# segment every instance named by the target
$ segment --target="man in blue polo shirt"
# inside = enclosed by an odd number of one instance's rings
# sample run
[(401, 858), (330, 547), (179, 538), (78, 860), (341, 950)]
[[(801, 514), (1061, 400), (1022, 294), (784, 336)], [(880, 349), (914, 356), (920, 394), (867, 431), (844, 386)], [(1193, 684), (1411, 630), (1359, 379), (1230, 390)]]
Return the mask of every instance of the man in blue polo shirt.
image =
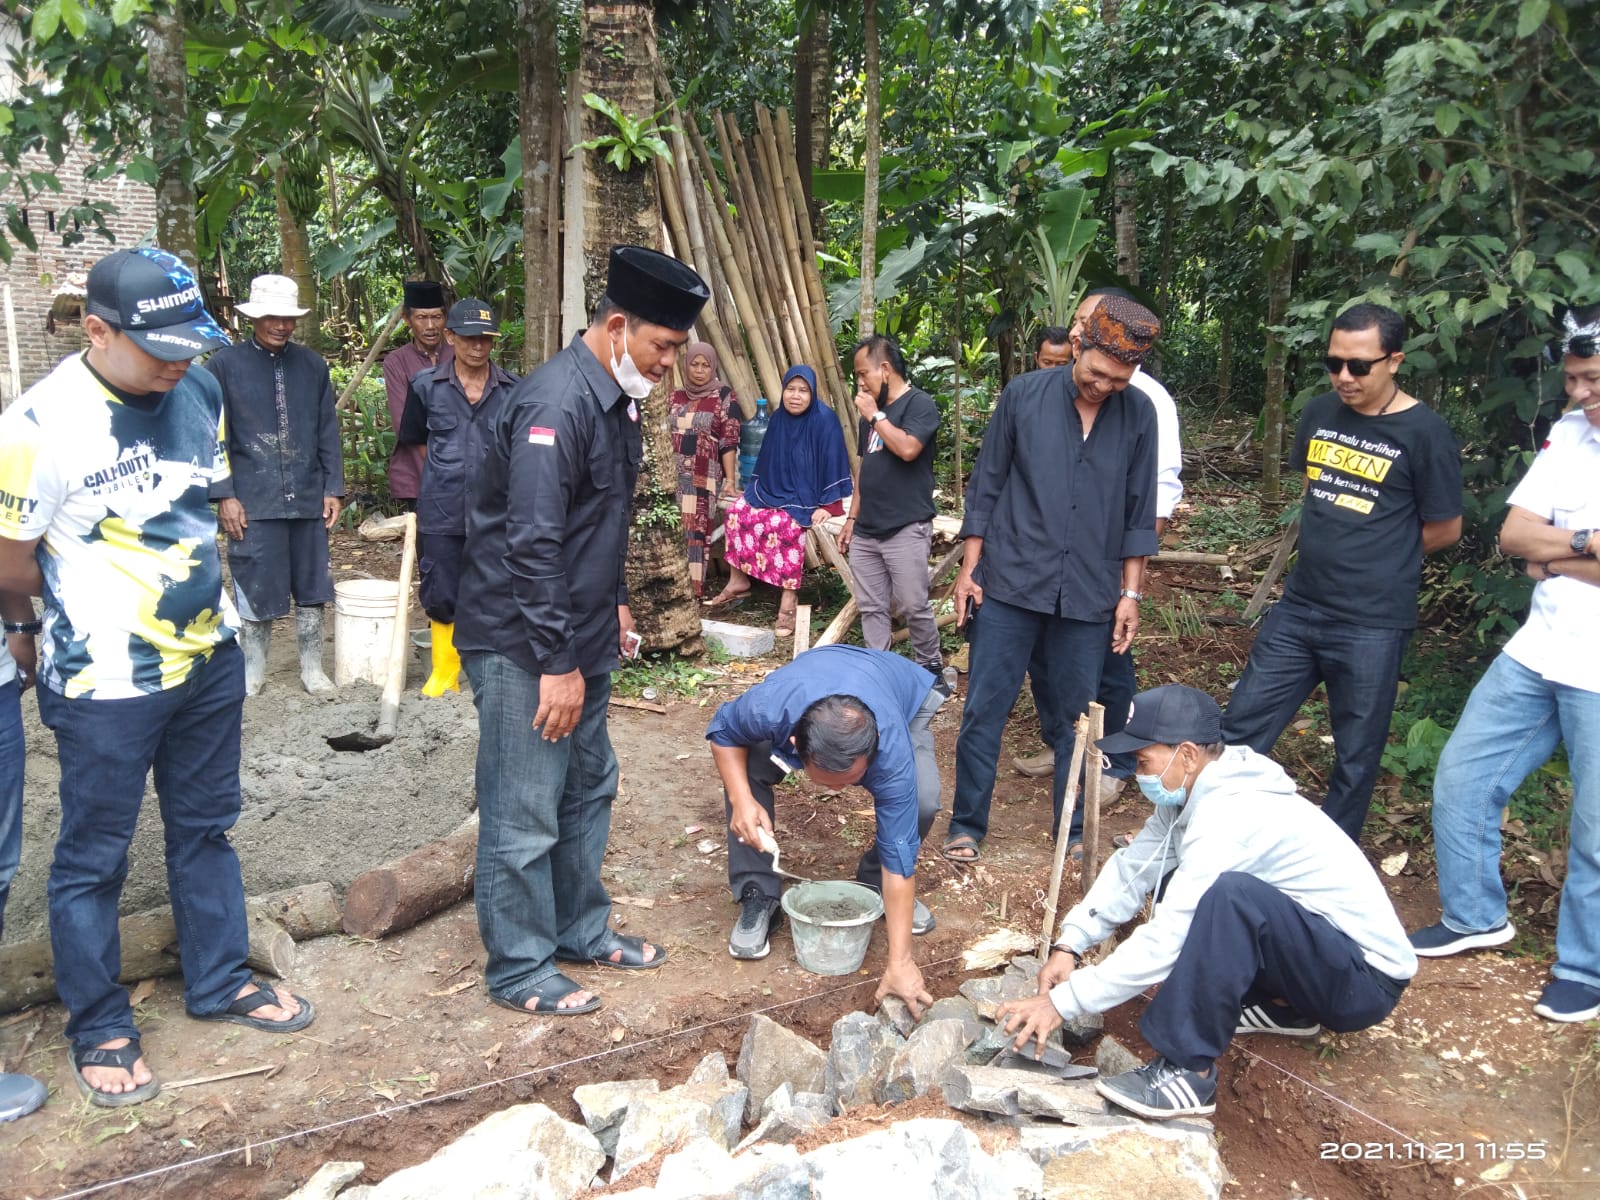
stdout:
[(899, 996), (917, 1016), (932, 1001), (911, 952), (911, 936), (931, 931), (935, 919), (915, 897), (915, 862), (922, 841), (938, 812), (940, 787), (930, 722), (948, 694), (930, 672), (893, 653), (841, 644), (808, 651), (717, 711), (706, 733), (727, 796), (729, 879), (742, 911), (728, 943), (731, 956), (758, 960), (770, 952), (767, 935), (778, 908), (779, 882), (767, 850), (773, 831), (773, 785), (790, 772), (803, 770), (814, 783), (835, 789), (860, 783), (875, 798), (876, 838), (857, 864), (857, 881), (882, 890), (890, 954), (876, 997)]

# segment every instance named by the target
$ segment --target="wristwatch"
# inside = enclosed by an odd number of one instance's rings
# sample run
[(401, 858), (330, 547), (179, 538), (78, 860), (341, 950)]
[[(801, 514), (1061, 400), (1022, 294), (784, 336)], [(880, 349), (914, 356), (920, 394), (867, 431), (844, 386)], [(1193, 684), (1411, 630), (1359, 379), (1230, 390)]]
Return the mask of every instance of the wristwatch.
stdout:
[(1570, 547), (1574, 554), (1581, 555), (1587, 553), (1594, 534), (1593, 530), (1584, 529), (1575, 531), (1572, 535), (1570, 541)]
[(35, 619), (30, 621), (16, 622), (7, 621), (3, 623), (4, 632), (8, 634), (17, 634), (38, 635), (43, 629), (43, 620)]
[(1125, 588), (1120, 591), (1120, 597), (1131, 599), (1137, 602), (1142, 601), (1144, 597), (1143, 593), (1135, 590)]
[(870, 418), (869, 424), (876, 425), (880, 420), (887, 419), (887, 414), (884, 410), (880, 409)]

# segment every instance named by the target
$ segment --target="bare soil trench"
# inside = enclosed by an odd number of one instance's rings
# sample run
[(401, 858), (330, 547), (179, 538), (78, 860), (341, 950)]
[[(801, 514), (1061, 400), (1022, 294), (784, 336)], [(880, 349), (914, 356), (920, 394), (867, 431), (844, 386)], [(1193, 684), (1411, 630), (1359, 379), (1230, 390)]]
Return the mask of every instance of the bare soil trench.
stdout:
[[(97, 1195), (278, 1200), (330, 1158), (363, 1160), (368, 1183), (424, 1158), (492, 1110), (533, 1099), (575, 1118), (570, 1091), (583, 1082), (648, 1075), (677, 1083), (712, 1048), (734, 1058), (750, 1012), (764, 1011), (825, 1045), (835, 1018), (870, 1006), (885, 943), (877, 933), (862, 975), (828, 980), (798, 969), (786, 927), (763, 962), (735, 963), (724, 948), (736, 909), (727, 893), (721, 801), (702, 738), (712, 707), (747, 686), (760, 668), (736, 663), (692, 701), (668, 700), (666, 716), (613, 707), (610, 726), (623, 772), (606, 869), (618, 926), (668, 944), (673, 958), (656, 974), (573, 969), (607, 1001), (598, 1014), (532, 1021), (487, 1004), (473, 906), (464, 903), (380, 944), (333, 936), (302, 944), (293, 988), (316, 1001), (319, 1019), (306, 1033), (279, 1037), (186, 1019), (176, 979), (159, 980), (136, 1009), (151, 1063), (169, 1087), (158, 1100), (131, 1110), (95, 1110), (79, 1099), (70, 1079), (58, 1005), (0, 1018), (0, 1064), (45, 1078), (53, 1093), (43, 1112), (0, 1129), (0, 1199), (59, 1196), (151, 1171)], [(1599, 1163), (1600, 1068), (1592, 1028), (1551, 1026), (1530, 1013), (1546, 964), (1494, 953), (1427, 963), (1390, 1020), (1371, 1032), (1302, 1042), (1241, 1038), (1225, 1056), (1216, 1121), (1233, 1197), (1417, 1198), (1447, 1195), (1553, 1197), (1593, 1195)], [(250, 893), (326, 878), (341, 887), (360, 870), (452, 830), (470, 806), (476, 722), (468, 698), (419, 699), (416, 665), (394, 745), (366, 755), (335, 755), (322, 737), (368, 726), (376, 714), (376, 689), (315, 701), (298, 690), (291, 636), (275, 638), (269, 689), (246, 706), (243, 813), (235, 834)], [(982, 864), (963, 871), (924, 851), (918, 881), (940, 923), (917, 947), (933, 993), (951, 994), (962, 979), (958, 951), (999, 921), (1037, 931), (1049, 872), (1048, 783), (1004, 774)], [(847, 877), (872, 830), (870, 799), (857, 789), (826, 797), (802, 782), (779, 797), (778, 828), (791, 869), (814, 878)], [(42, 932), (44, 884), (56, 818), (54, 745), (28, 700), (27, 844), (6, 925), (11, 939)], [(1217, 629), (1182, 647), (1154, 630), (1139, 646), (1146, 685), (1243, 659), (1248, 633)], [(161, 845), (152, 802), (135, 847), (124, 910), (154, 907), (165, 896)], [(1432, 865), (1414, 865), (1387, 882), (1408, 926), (1435, 917)], [(341, 571), (393, 575), (392, 550), (338, 544)], [(934, 723), (948, 806), (959, 708), (950, 705)], [(1105, 814), (1103, 838), (1138, 827), (1144, 802), (1124, 795)], [(1107, 1029), (1139, 1053), (1138, 1000), (1108, 1015)], [(1025, 711), (1008, 731), (1008, 752), (1031, 753), (1038, 740)], [(857, 1112), (836, 1128), (841, 1136), (893, 1118), (893, 1113)], [(1424, 1162), (1407, 1140), (1451, 1146), (1452, 1163)], [(269, 1064), (273, 1073), (173, 1086)]]

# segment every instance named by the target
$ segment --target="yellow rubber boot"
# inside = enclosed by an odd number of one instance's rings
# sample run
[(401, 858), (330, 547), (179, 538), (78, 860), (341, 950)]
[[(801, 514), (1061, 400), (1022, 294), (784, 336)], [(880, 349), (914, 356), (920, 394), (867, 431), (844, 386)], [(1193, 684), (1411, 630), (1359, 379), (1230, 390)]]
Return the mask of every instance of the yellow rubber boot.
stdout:
[(453, 624), (433, 621), (431, 625), (432, 651), (432, 673), (421, 689), (423, 696), (440, 697), (447, 691), (459, 691), (459, 674), (461, 667), (461, 660), (453, 645)]

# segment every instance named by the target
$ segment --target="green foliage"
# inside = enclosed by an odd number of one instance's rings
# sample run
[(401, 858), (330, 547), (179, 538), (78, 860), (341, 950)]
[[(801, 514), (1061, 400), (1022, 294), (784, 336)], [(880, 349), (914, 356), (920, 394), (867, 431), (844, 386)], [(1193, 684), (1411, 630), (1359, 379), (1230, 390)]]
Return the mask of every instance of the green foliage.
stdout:
[(603, 160), (623, 174), (637, 166), (643, 166), (658, 157), (672, 163), (672, 155), (663, 134), (682, 132), (677, 126), (658, 124), (659, 112), (648, 118), (636, 118), (626, 113), (612, 101), (591, 92), (582, 96), (585, 105), (607, 117), (617, 130), (579, 144), (578, 149), (604, 151)]
[[(385, 389), (380, 375), (370, 372), (357, 388), (352, 408), (339, 412), (341, 439), (347, 494), (353, 508), (361, 500), (380, 508), (388, 503), (388, 465), (395, 446), (395, 435), (390, 423)], [(335, 394), (342, 394), (353, 372), (353, 368), (333, 364), (330, 369)]]
[(675, 656), (664, 654), (645, 654), (636, 662), (626, 662), (612, 674), (612, 686), (615, 693), (630, 698), (638, 698), (647, 687), (653, 689), (658, 699), (668, 695), (690, 699), (695, 698), (701, 685), (715, 679), (718, 673), (696, 665)]

